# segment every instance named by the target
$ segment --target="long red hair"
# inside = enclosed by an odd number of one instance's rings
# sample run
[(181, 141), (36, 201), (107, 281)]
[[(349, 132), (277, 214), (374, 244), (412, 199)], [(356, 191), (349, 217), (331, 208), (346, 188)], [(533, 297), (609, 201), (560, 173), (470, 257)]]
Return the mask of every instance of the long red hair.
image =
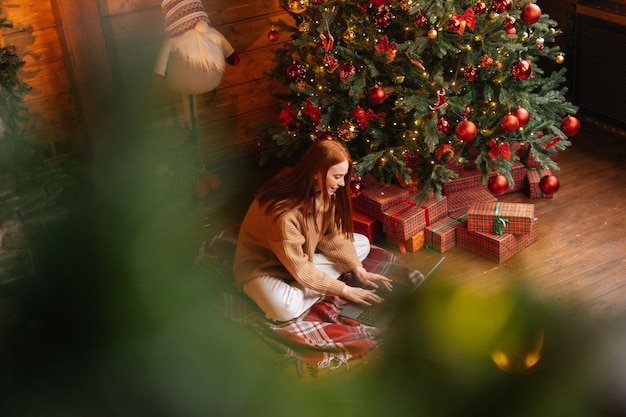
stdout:
[[(261, 205), (268, 203), (266, 212), (275, 211), (278, 215), (290, 209), (299, 208), (304, 212), (315, 212), (317, 208), (315, 194), (321, 190), (325, 207), (332, 208), (325, 212), (319, 232), (325, 230), (333, 221), (337, 228), (352, 238), (353, 230), (352, 211), (350, 191), (350, 180), (352, 176), (352, 160), (348, 150), (340, 142), (333, 140), (320, 140), (313, 143), (307, 150), (294, 167), (271, 179), (260, 188), (258, 198)], [(326, 179), (329, 168), (344, 161), (348, 162), (349, 168), (344, 180), (345, 186), (338, 189), (332, 196), (328, 194), (326, 187)]]

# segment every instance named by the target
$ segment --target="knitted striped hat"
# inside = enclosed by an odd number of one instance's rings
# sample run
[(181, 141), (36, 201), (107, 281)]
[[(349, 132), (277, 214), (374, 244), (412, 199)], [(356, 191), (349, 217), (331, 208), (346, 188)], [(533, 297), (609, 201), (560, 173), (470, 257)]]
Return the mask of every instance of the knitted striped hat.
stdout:
[(171, 37), (176, 37), (195, 27), (198, 22), (203, 21), (210, 25), (209, 17), (205, 11), (201, 0), (163, 0), (161, 5), (165, 20), (165, 27), (167, 34)]

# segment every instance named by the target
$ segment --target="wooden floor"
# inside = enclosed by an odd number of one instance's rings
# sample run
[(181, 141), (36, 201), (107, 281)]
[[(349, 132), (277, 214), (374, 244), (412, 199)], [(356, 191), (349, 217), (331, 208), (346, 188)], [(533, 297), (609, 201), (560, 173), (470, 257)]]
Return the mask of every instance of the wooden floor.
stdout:
[[(487, 291), (498, 289), (511, 280), (523, 280), (540, 296), (562, 303), (581, 303), (591, 311), (605, 316), (626, 313), (626, 138), (611, 136), (593, 127), (587, 127), (572, 139), (572, 146), (565, 151), (559, 163), (561, 170), (554, 173), (560, 180), (560, 190), (551, 199), (529, 199), (524, 191), (500, 196), (500, 201), (534, 203), (539, 229), (539, 240), (505, 263), (500, 265), (458, 248), (445, 253), (446, 261), (437, 278), (456, 284), (469, 284)], [(405, 257), (407, 262), (426, 270), (441, 256), (423, 249)]]
[[(581, 304), (591, 312), (601, 315), (612, 316), (626, 312), (626, 139), (584, 122), (581, 131), (571, 139), (573, 144), (562, 155), (559, 165), (561, 169), (555, 173), (560, 181), (560, 190), (551, 199), (529, 199), (524, 191), (500, 196), (501, 201), (533, 203), (539, 227), (539, 240), (532, 245), (501, 265), (456, 247), (445, 253), (446, 259), (436, 279), (455, 285), (467, 285), (484, 292), (498, 291), (512, 282), (523, 281), (541, 297), (568, 305)], [(221, 172), (225, 185), (199, 204), (200, 218), (196, 219), (195, 232), (204, 237), (224, 225), (240, 220), (256, 186), (268, 173), (257, 167), (236, 167), (237, 171)], [(441, 255), (424, 249), (403, 256), (383, 238), (377, 244), (394, 251), (408, 263), (423, 271), (428, 271)]]

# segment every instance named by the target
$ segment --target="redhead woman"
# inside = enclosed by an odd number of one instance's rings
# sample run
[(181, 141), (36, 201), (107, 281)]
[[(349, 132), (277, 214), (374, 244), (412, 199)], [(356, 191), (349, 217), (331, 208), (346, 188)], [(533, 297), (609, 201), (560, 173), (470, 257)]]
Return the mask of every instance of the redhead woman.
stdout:
[[(263, 186), (249, 208), (240, 229), (234, 264), (234, 271), (238, 286), (262, 309), (267, 318), (276, 321), (287, 321), (298, 317), (304, 313), (325, 294), (339, 296), (347, 300), (368, 305), (383, 301), (374, 291), (380, 284), (391, 290), (391, 280), (381, 275), (369, 272), (363, 266), (362, 262), (370, 251), (370, 242), (365, 236), (353, 232), (353, 227), (349, 183), (351, 177), (352, 165), (350, 154), (341, 143), (333, 140), (320, 140), (313, 144), (294, 167), (287, 173), (273, 178)], [(351, 270), (366, 288), (350, 286), (338, 279), (342, 274)]]

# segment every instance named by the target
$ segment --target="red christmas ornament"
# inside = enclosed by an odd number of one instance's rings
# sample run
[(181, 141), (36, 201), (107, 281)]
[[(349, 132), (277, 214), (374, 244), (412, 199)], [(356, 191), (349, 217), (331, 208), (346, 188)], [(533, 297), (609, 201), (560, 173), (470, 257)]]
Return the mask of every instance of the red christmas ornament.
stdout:
[(437, 122), (436, 127), (440, 132), (444, 132), (444, 133), (448, 131), (450, 126), (448, 121), (445, 118), (441, 117), (440, 117)]
[(392, 13), (387, 9), (382, 9), (382, 10), (375, 14), (373, 18), (374, 23), (377, 28), (379, 29), (383, 29), (389, 26), (391, 23), (394, 17)]
[(351, 63), (347, 63), (342, 65), (341, 65), (339, 69), (339, 74), (341, 81), (346, 82), (348, 82), (350, 78), (356, 74), (356, 67)]
[(467, 142), (472, 141), (476, 137), (477, 133), (477, 128), (475, 124), (471, 121), (467, 120), (462, 120), (456, 127), (455, 132), (457, 137), (462, 141)]
[(492, 57), (488, 55), (484, 55), (481, 60), (481, 65), (482, 67), (487, 69), (491, 67), (493, 65), (494, 61)]
[(471, 82), (475, 81), (477, 77), (477, 73), (476, 68), (475, 68), (471, 66), (468, 66), (463, 69), (463, 74), (464, 78), (470, 82)]
[(420, 13), (419, 13), (415, 16), (414, 20), (414, 24), (418, 27), (424, 27), (428, 22), (428, 21), (427, 17)]
[(357, 120), (360, 120), (366, 117), (366, 113), (365, 109), (361, 107), (358, 107), (353, 110), (353, 118)]
[(304, 68), (301, 64), (292, 63), (287, 67), (286, 72), (287, 76), (293, 81), (298, 81), (302, 80), (305, 76), (306, 72)]
[(500, 174), (497, 174), (490, 177), (488, 181), (488, 188), (491, 193), (495, 195), (501, 194), (507, 191), (509, 187), (508, 181), (504, 175)]
[(508, 16), (504, 18), (503, 23), (504, 27), (509, 30), (512, 29), (514, 29), (514, 27), (516, 23), (516, 19), (512, 16)]
[(542, 12), (540, 8), (536, 3), (530, 3), (522, 7), (521, 12), (521, 19), (525, 24), (530, 25), (538, 22), (541, 16)]
[(531, 62), (527, 60), (520, 59), (513, 64), (511, 68), (511, 73), (514, 78), (521, 81), (528, 79), (532, 75)]
[(329, 132), (325, 131), (319, 131), (318, 133), (317, 131), (317, 136), (316, 140), (318, 141), (327, 140), (334, 140), (334, 137)]
[(376, 86), (371, 89), (369, 93), (369, 100), (374, 104), (378, 104), (382, 103), (385, 99), (386, 95), (385, 91), (382, 87), (378, 86)]
[(580, 128), (580, 124), (579, 120), (575, 117), (568, 115), (561, 122), (561, 130), (568, 136), (574, 136), (579, 132)]
[(550, 174), (541, 178), (539, 183), (539, 187), (542, 193), (547, 194), (553, 194), (557, 192), (560, 186), (559, 179), (555, 176)]
[(480, 1), (474, 4), (473, 9), (476, 14), (483, 14), (487, 10), (487, 6), (484, 2)]
[(492, 3), (492, 7), (496, 13), (501, 13), (508, 12), (512, 7), (512, 0), (494, 0)]
[(452, 32), (458, 32), (461, 27), (461, 20), (453, 17), (448, 21), (447, 26), (448, 30)]
[(351, 180), (350, 185), (350, 194), (352, 198), (356, 198), (360, 196), (363, 193), (362, 188), (361, 178), (360, 176), (356, 176)]
[(519, 128), (520, 123), (518, 118), (512, 114), (510, 113), (502, 117), (501, 126), (506, 131), (510, 132), (514, 131)]
[(273, 28), (268, 32), (267, 36), (269, 41), (274, 42), (278, 40), (279, 38), (279, 31)]
[(454, 159), (455, 155), (455, 150), (451, 145), (447, 144), (441, 144), (436, 148), (434, 153), (436, 160), (445, 165), (449, 163)]
[(412, 152), (407, 151), (403, 154), (404, 158), (404, 164), (410, 168), (416, 168), (418, 164), (419, 160), (419, 159), (418, 155)]
[(519, 127), (525, 127), (529, 121), (529, 117), (530, 117), (528, 110), (522, 107), (519, 107), (511, 111), (511, 115), (512, 114), (518, 119), (519, 123)]

